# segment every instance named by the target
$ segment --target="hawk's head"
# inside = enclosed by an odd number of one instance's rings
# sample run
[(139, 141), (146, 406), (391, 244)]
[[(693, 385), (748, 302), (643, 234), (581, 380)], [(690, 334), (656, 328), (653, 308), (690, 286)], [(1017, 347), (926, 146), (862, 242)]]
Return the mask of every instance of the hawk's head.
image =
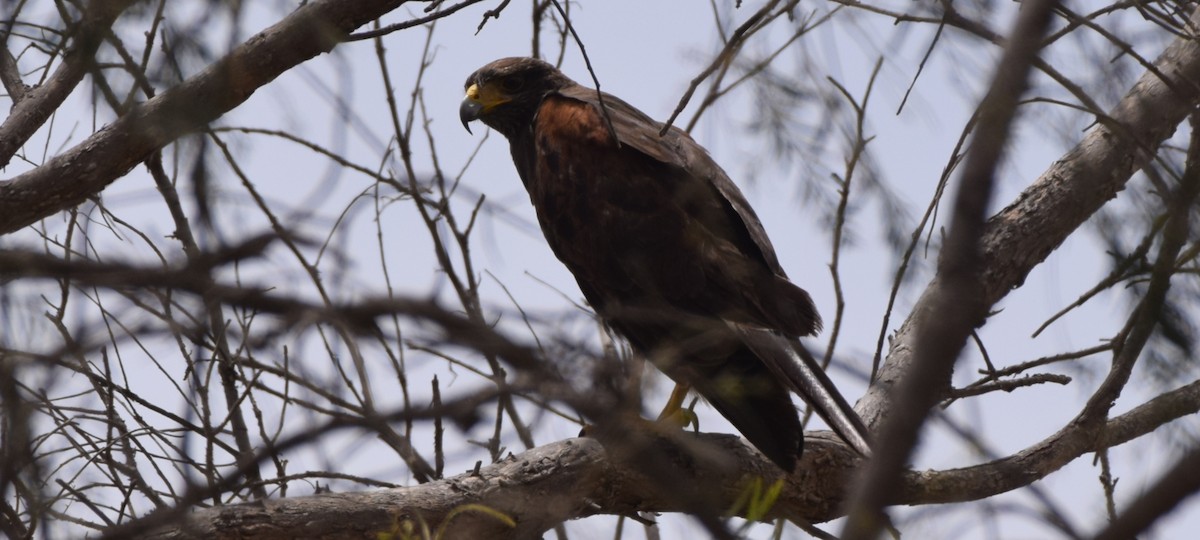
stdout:
[(496, 60), (482, 67), (470, 75), (464, 84), (466, 95), (460, 106), (460, 118), (469, 132), (469, 122), (477, 119), (510, 138), (521, 129), (530, 125), (537, 108), (545, 97), (556, 90), (576, 84), (552, 65), (539, 59), (523, 57), (512, 57)]

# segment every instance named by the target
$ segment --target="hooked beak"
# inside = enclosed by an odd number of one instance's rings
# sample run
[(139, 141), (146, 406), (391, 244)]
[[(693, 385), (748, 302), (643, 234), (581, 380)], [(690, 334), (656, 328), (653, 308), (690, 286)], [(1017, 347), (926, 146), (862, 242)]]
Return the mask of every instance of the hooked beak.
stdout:
[[(468, 95), (462, 101), (459, 112), (462, 123), (468, 133), (472, 133), (468, 123), (478, 119), (484, 108), (483, 103), (472, 97), (469, 90)], [(473, 90), (476, 88), (473, 84), (470, 89)]]
[(482, 117), (498, 106), (509, 102), (513, 99), (501, 91), (492, 84), (472, 84), (467, 88), (465, 97), (460, 105), (460, 119), (466, 129), (470, 133), (469, 123)]

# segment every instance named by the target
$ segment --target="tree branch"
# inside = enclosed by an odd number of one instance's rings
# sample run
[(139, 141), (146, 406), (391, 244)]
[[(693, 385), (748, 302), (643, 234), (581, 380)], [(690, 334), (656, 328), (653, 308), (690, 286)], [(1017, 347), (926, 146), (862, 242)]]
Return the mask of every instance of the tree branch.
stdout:
[[(382, 495), (371, 493), (295, 499), (201, 511), (162, 538), (205, 536), (238, 527), (259, 527), (279, 537), (289, 537), (318, 523), (341, 528), (346, 536), (363, 533), (362, 526), (383, 533), (419, 511), (427, 523), (437, 524), (457, 508), (476, 503), (518, 518), (518, 524), (552, 525), (556, 521), (601, 513), (622, 514), (638, 511), (680, 511), (680, 499), (663, 496), (634, 471), (642, 467), (618, 468), (606, 452), (572, 449), (568, 440), (540, 448), (474, 474)], [(1200, 381), (1165, 394), (1105, 424), (1075, 422), (1049, 438), (1017, 454), (982, 465), (943, 472), (907, 473), (899, 496), (890, 503), (917, 504), (971, 501), (1023, 487), (1053, 472), (1083, 454), (1127, 442), (1148, 433), (1173, 420), (1200, 411), (1200, 385)], [(823, 521), (836, 517), (847, 478), (858, 463), (848, 447), (817, 435), (810, 435), (804, 458), (772, 514), (810, 521)], [(394, 300), (344, 308), (360, 324), (390, 311), (434, 320), (445, 329), (449, 339), (476, 349), (503, 351), (499, 356), (518, 369), (537, 370), (539, 363), (499, 336), (425, 304)], [(163, 271), (155, 281), (153, 271), (136, 271), (124, 265), (72, 262), (71, 268), (48, 261), (25, 259), (7, 268), (25, 275), (66, 276), (89, 283), (112, 286), (131, 281), (185, 288), (192, 287), (185, 270)], [(679, 481), (721, 486), (734, 491), (719, 494), (719, 502), (730, 503), (738, 495), (745, 478), (764, 477), (769, 482), (778, 476), (777, 468), (733, 437), (703, 436), (733, 458), (734, 467), (675, 467), (686, 475), (704, 474), (702, 479), (686, 476)], [(269, 312), (311, 312), (319, 307), (268, 301), (265, 296), (209, 290), (230, 302), (245, 302)], [(494, 527), (499, 522), (473, 511), (459, 516), (463, 527)], [(260, 241), (231, 253), (212, 256), (212, 260), (238, 259), (259, 250)], [(424, 500), (426, 489), (442, 494), (432, 502), (407, 502), (409, 496)], [(389, 514), (385, 509), (407, 506), (414, 511)], [(478, 483), (480, 489), (460, 489)], [(451, 493), (441, 492), (449, 482)], [(524, 537), (509, 530), (510, 537)]]
[(1162, 516), (1174, 509), (1182, 500), (1194, 494), (1200, 487), (1200, 449), (1194, 449), (1183, 458), (1154, 485), (1106, 528), (1095, 536), (1095, 540), (1118, 540), (1137, 537)]
[(929, 301), (929, 313), (938, 316), (921, 318), (914, 331), (913, 344), (917, 356), (904, 379), (889, 392), (889, 405), (893, 413), (879, 425), (877, 447), (887, 449), (874, 454), (857, 482), (848, 510), (848, 518), (843, 537), (850, 539), (874, 539), (887, 521), (882, 518), (883, 508), (899, 487), (899, 479), (917, 443), (920, 430), (932, 407), (948, 392), (955, 362), (972, 331), (984, 322), (989, 304), (985, 302), (980, 276), (984, 270), (981, 241), (986, 213), (995, 180), (995, 172), (1009, 140), (1021, 96), (1025, 92), (1029, 73), (1041, 48), (1040, 43), (1049, 25), (1057, 0), (1036, 0), (1023, 3), (1007, 46), (994, 75), (988, 92), (979, 105), (977, 127), (966, 157), (949, 230), (939, 261), (938, 274), (942, 286), (921, 299)]
[[(1156, 69), (1170, 78), (1167, 82), (1150, 72), (1145, 73), (1115, 108), (1092, 129), (1078, 145), (1057, 161), (1011, 204), (988, 221), (982, 238), (984, 271), (981, 284), (986, 305), (993, 305), (1023, 283), (1027, 275), (1106, 202), (1114, 198), (1134, 173), (1151, 160), (1155, 151), (1200, 100), (1200, 40), (1179, 38), (1172, 43), (1155, 62)], [(934, 308), (934, 300), (941, 296), (948, 285), (939, 273), (927, 287), (892, 341), (888, 356), (876, 382), (858, 404), (857, 409), (867, 426), (878, 426), (889, 413), (887, 394), (910, 370), (914, 360), (915, 329), (919, 320), (942, 317)], [(1200, 24), (1200, 11), (1192, 13), (1192, 24)]]
[(1200, 192), (1200, 125), (1200, 115), (1193, 113), (1193, 130), (1187, 154), (1186, 167), (1177, 189), (1166, 197), (1167, 215), (1157, 256), (1152, 269), (1148, 286), (1124, 332), (1124, 336), (1114, 347), (1114, 359), (1108, 375), (1088, 400), (1077, 420), (1082, 423), (1102, 421), (1106, 417), (1127, 383), (1134, 367), (1155, 329), (1161, 320), (1171, 278), (1175, 274), (1179, 252), (1188, 241), (1190, 212)]
[[(317, 0), (304, 5), (278, 23), (252, 37), (205, 70), (139, 106), (74, 147), (33, 170), (10, 180), (0, 182), (0, 234), (7, 234), (86, 200), (126, 173), (152, 153), (183, 135), (196, 131), (247, 100), (255, 91), (298, 64), (330, 50), (356, 28), (398, 7), (405, 0), (367, 0), (348, 2), (341, 0)], [(22, 104), (36, 102), (35, 98), (27, 95)]]
[(912, 505), (923, 504), (941, 504), (979, 500), (1026, 486), (1049, 475), (1084, 454), (1120, 445), (1145, 435), (1176, 419), (1200, 412), (1200, 381), (1195, 381), (1185, 386), (1163, 394), (1105, 423), (1091, 426), (1078, 422), (1073, 422), (1049, 437), (1017, 453), (983, 464), (953, 470), (913, 472), (908, 473), (900, 495), (891, 503)]
[[(598, 441), (585, 438), (555, 442), (454, 477), (418, 486), (368, 492), (319, 495), (204, 509), (188, 515), (185, 521), (158, 530), (147, 539), (205, 538), (254, 535), (261, 539), (297, 537), (360, 538), (424, 523), (434, 530), (458, 509), (445, 534), (453, 538), (534, 538), (562, 521), (599, 514), (630, 515), (636, 512), (679, 512), (678, 499), (648, 496), (661, 491), (660, 487), (648, 485), (646, 477), (614, 461)], [(1200, 411), (1200, 385), (1199, 381), (1158, 397), (1101, 426), (1088, 428), (1076, 423), (1021, 452), (1005, 458), (963, 469), (906, 473), (897, 503), (913, 505), (973, 501), (1029, 485), (1086, 453), (1131, 441), (1170, 421)], [(806, 449), (795, 473), (786, 481), (782, 495), (764, 518), (783, 517), (817, 523), (837, 517), (847, 481), (858, 462), (854, 453), (830, 432), (806, 433)], [(731, 507), (755, 476), (769, 484), (779, 477), (778, 469), (736, 437), (702, 433), (699, 437), (725, 454), (735, 465), (720, 478), (712, 478), (712, 469), (688, 469), (694, 482), (725, 487), (719, 498)], [(468, 505), (479, 505), (516, 521), (512, 528), (492, 514)]]
[[(706, 442), (698, 452), (681, 453), (665, 439), (647, 438), (656, 448), (630, 447), (628, 429), (603, 451), (590, 440), (556, 442), (471, 474), (402, 490), (270, 501), (200, 511), (159, 537), (202, 537), (239, 530), (285, 537), (316, 535), (311, 527), (329, 527), (331, 537), (361, 535), (365, 529), (384, 533), (418, 515), (435, 525), (468, 504), (478, 504), (517, 519), (519, 535), (506, 528), (463, 537), (490, 537), (493, 531), (521, 538), (560, 521), (596, 514), (628, 514), (638, 511), (677, 512), (690, 503), (676, 493), (683, 484), (714, 499), (709, 505), (728, 509), (753, 478), (764, 478), (768, 485), (780, 476), (779, 469), (733, 436), (713, 435), (671, 437)], [(11, 251), (0, 254), (0, 275), (56, 277), (97, 286), (122, 287), (132, 283), (194, 291), (199, 288), (221, 301), (307, 320), (328, 320), (366, 329), (373, 320), (392, 312), (439, 324), (449, 342), (492, 353), (539, 385), (539, 392), (599, 416), (568, 389), (557, 388), (545, 362), (489, 327), (481, 326), (426, 302), (390, 298), (339, 307), (320, 306), (276, 297), (264, 291), (224, 286), (192, 277), (211, 265), (248, 258), (262, 251), (270, 237), (263, 237), (224, 252), (200, 255), (186, 267), (155, 270), (116, 263), (69, 261)], [(1019, 453), (988, 463), (951, 471), (905, 473), (899, 494), (889, 504), (927, 504), (976, 500), (1029, 485), (1084, 454), (1136, 439), (1175, 419), (1200, 411), (1200, 381), (1160, 396), (1107, 423), (1072, 422), (1060, 432)], [(822, 432), (808, 435), (803, 459), (769, 514), (814, 523), (837, 517), (849, 476), (860, 463), (855, 453), (833, 436)], [(118, 538), (154, 524), (174, 523), (182, 509), (167, 509), (107, 532)], [(667, 459), (672, 470), (671, 482), (664, 487), (659, 476), (645, 473), (644, 459), (651, 454)], [(462, 527), (493, 527), (502, 522), (479, 512), (459, 510)], [(716, 454), (717, 467), (678, 462), (682, 455)], [(280, 451), (305, 444), (312, 439), (301, 436), (275, 444)]]
[[(258, 538), (293, 538), (302, 531), (305, 537), (342, 538), (373, 537), (379, 533), (396, 532), (424, 523), (434, 530), (451, 518), (446, 538), (540, 538), (541, 533), (563, 521), (598, 514), (632, 515), (639, 511), (677, 512), (682, 510), (677, 497), (655, 497), (663, 490), (635, 469), (616, 463), (596, 439), (584, 438), (555, 442), (454, 477), (418, 486), (371, 492), (311, 496), (207, 509), (190, 514), (186, 521), (145, 537), (154, 539), (203, 538), (253, 535)], [(805, 454), (767, 518), (787, 516), (817, 522), (835, 518), (842, 488), (857, 459), (853, 452), (828, 432), (810, 433)], [(702, 434), (694, 436), (715, 447), (737, 464), (714, 479), (712, 469), (689, 469), (690, 480), (700, 484), (723, 487), (718, 495), (725, 508), (731, 508), (755, 478), (764, 479), (767, 486), (781, 477), (778, 468), (735, 436)], [(493, 512), (513, 520), (517, 525), (509, 526)], [(492, 512), (470, 511), (470, 505), (486, 508)]]
[[(105, 35), (119, 15), (137, 0), (92, 0), (86, 8), (75, 30), (74, 42), (53, 75), (43, 84), (27, 91), (22, 87), (19, 92), (12, 92), (21, 84), (15, 61), (7, 50), (1, 54), (6, 58), (0, 61), (0, 66), (5, 66), (11, 75), (4, 77), (5, 86), (13, 97), (14, 105), (9, 115), (0, 126), (0, 169), (7, 166), (16, 152), (45, 122), (74, 90), (95, 61), (95, 54)], [(12, 80), (13, 73), (17, 79)]]

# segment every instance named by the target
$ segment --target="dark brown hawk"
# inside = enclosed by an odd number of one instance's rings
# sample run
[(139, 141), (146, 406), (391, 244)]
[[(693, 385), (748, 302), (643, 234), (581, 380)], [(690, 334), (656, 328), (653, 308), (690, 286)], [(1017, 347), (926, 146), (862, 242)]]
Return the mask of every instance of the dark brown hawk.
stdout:
[(796, 338), (817, 333), (821, 323), (810, 296), (787, 279), (761, 223), (742, 194), (706, 151), (685, 133), (673, 128), (660, 137), (661, 124), (618, 98), (603, 93), (603, 112), (598, 92), (575, 83), (550, 64), (533, 58), (505, 58), (488, 64), (469, 76), (460, 112), (464, 127), (477, 118), (509, 139), (514, 164), (528, 192), (549, 246), (575, 277), (585, 297), (604, 320), (672, 379), (695, 389), (761, 451), (785, 470), (792, 471), (803, 445), (802, 427), (787, 390), (797, 391), (852, 447), (867, 453), (861, 422)]

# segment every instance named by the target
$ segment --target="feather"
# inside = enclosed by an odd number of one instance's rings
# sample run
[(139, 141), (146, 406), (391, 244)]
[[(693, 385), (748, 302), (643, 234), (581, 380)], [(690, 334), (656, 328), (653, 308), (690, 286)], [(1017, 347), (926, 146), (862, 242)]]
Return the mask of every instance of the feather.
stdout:
[(730, 322), (729, 326), (770, 370), (787, 383), (791, 390), (799, 394), (836, 433), (862, 456), (869, 457), (871, 452), (866, 436), (867, 431), (860, 418), (836, 388), (809, 352), (802, 344), (769, 330)]

